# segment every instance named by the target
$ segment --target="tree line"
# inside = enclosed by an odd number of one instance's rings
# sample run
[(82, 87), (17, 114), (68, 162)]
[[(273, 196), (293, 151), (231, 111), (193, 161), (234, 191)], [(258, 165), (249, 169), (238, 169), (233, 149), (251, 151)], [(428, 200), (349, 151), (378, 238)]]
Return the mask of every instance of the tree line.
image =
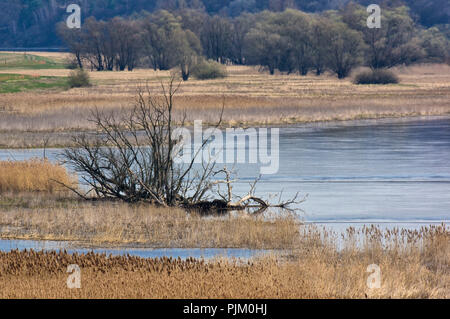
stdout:
[(137, 66), (166, 70), (179, 67), (184, 79), (188, 81), (191, 68), (205, 58), (225, 64), (259, 65), (273, 75), (277, 71), (305, 75), (311, 72), (319, 75), (328, 70), (343, 78), (347, 77), (355, 66), (366, 65), (373, 69), (388, 68), (401, 64), (429, 61), (436, 62), (449, 62), (449, 38), (436, 27), (424, 28), (415, 22), (408, 7), (383, 8), (381, 28), (368, 28), (366, 23), (368, 14), (365, 7), (351, 2), (340, 10), (325, 11), (319, 14), (306, 13), (295, 9), (287, 9), (281, 12), (265, 11), (253, 14), (245, 13), (236, 17), (211, 16), (200, 10), (186, 9), (170, 12), (164, 9), (153, 13), (144, 12), (129, 18), (116, 17), (106, 21), (89, 18), (85, 20), (81, 29), (68, 29), (62, 22), (58, 27), (58, 33), (74, 55), (79, 68), (87, 66), (97, 70), (132, 70)]

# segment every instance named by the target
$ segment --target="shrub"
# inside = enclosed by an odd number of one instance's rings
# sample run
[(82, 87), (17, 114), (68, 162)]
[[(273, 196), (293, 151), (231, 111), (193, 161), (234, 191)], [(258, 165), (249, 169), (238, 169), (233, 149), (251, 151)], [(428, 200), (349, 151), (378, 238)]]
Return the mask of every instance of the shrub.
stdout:
[(394, 84), (399, 83), (399, 80), (397, 76), (391, 71), (384, 69), (380, 69), (378, 70), (368, 71), (362, 72), (356, 75), (354, 82), (356, 84)]
[(224, 78), (228, 75), (227, 74), (225, 67), (219, 63), (214, 61), (204, 61), (194, 66), (191, 72), (191, 74), (195, 77), (200, 80), (214, 79), (219, 78)]
[(72, 88), (79, 87), (86, 87), (91, 86), (90, 78), (88, 72), (83, 69), (78, 69), (71, 71), (69, 76), (68, 79), (69, 86)]

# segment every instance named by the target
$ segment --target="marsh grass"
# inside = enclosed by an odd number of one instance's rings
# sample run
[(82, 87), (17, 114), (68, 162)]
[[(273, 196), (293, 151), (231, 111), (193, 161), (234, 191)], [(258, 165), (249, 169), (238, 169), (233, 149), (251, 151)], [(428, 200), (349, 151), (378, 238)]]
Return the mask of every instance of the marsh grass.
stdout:
[(111, 245), (134, 244), (147, 247), (206, 248), (226, 248), (237, 247), (279, 249), (294, 247), (297, 241), (300, 223), (292, 216), (281, 216), (268, 220), (261, 217), (252, 217), (247, 215), (213, 216), (205, 218), (195, 213), (188, 214), (183, 210), (175, 208), (159, 208), (148, 205), (133, 205), (111, 202), (88, 203), (71, 198), (56, 200), (47, 196), (30, 194), (19, 199), (11, 194), (0, 197), (0, 238), (48, 240), (64, 240), (79, 241), (89, 244), (103, 244)]
[(0, 194), (6, 192), (41, 192), (53, 194), (60, 192), (67, 192), (67, 188), (63, 187), (60, 183), (71, 186), (76, 186), (76, 181), (75, 177), (70, 175), (64, 167), (60, 165), (52, 163), (45, 159), (33, 159), (25, 161), (0, 161)]
[[(366, 245), (362, 248), (352, 247), (352, 238), (346, 237), (347, 245), (345, 250), (336, 250), (321, 230), (312, 229), (304, 233), (297, 249), (289, 258), (267, 256), (247, 261), (217, 259), (206, 262), (202, 260), (158, 259), (143, 259), (138, 257), (124, 256), (115, 257), (91, 253), (80, 255), (71, 255), (64, 252), (45, 252), (24, 251), (0, 252), (0, 298), (241, 298), (245, 299), (262, 298), (450, 298), (450, 231), (443, 225), (421, 229), (415, 232), (405, 230), (389, 236), (390, 245), (380, 246), (380, 241), (387, 241), (387, 233), (377, 228), (367, 228), (365, 237)], [(68, 289), (66, 285), (67, 277), (67, 267), (71, 263), (81, 267), (82, 289)], [(381, 268), (381, 288), (369, 289), (366, 284), (368, 276), (367, 266), (375, 263)]]

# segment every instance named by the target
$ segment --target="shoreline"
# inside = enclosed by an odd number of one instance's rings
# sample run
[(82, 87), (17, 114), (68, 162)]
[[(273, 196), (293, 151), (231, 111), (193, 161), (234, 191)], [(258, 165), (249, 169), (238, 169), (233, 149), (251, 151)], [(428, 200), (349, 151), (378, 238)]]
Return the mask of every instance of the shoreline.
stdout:
[[(313, 126), (321, 128), (332, 127), (344, 127), (371, 126), (402, 123), (408, 123), (416, 121), (434, 121), (450, 119), (450, 112), (438, 115), (426, 115), (386, 116), (362, 118), (348, 119), (343, 120), (337, 119), (310, 121), (301, 121), (293, 123), (283, 123), (275, 124), (255, 123), (255, 125), (244, 124), (236, 125), (223, 125), (219, 127), (223, 129), (231, 127), (236, 128), (247, 128), (251, 127), (264, 128), (278, 128), (285, 129), (302, 127), (307, 128)], [(77, 130), (76, 129), (63, 131), (28, 131), (18, 130), (0, 131), (0, 136), (4, 141), (10, 135), (16, 136), (22, 133), (25, 140), (28, 137), (24, 135), (30, 134), (35, 137), (40, 134), (41, 139), (48, 138), (50, 134), (63, 139), (67, 141), (71, 139), (74, 134), (95, 133), (91, 130)], [(53, 149), (63, 149), (72, 146), (70, 143), (51, 143), (45, 146), (37, 144), (38, 145), (27, 146), (23, 145), (15, 146), (14, 145), (8, 146), (0, 144), (0, 150), (26, 150)], [(213, 126), (210, 124), (204, 124), (205, 129)], [(185, 127), (190, 129), (193, 127), (191, 123)]]

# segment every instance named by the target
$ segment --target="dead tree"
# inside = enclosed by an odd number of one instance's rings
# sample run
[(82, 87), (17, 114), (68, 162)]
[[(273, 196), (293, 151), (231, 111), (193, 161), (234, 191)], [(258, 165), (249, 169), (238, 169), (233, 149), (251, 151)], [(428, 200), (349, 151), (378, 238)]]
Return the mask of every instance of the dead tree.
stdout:
[[(247, 196), (240, 198), (233, 196), (231, 174), (226, 168), (215, 171), (215, 161), (203, 161), (200, 168), (194, 165), (196, 159), (210, 141), (211, 137), (204, 137), (202, 144), (192, 155), (190, 162), (183, 164), (176, 163), (174, 159), (178, 154), (182, 141), (173, 139), (174, 130), (185, 126), (185, 114), (179, 118), (174, 118), (174, 97), (181, 85), (173, 75), (167, 84), (161, 83), (161, 91), (158, 95), (147, 86), (138, 92), (136, 102), (131, 112), (125, 115), (109, 114), (96, 110), (91, 119), (98, 128), (94, 136), (83, 135), (73, 136), (74, 146), (65, 150), (63, 155), (67, 163), (75, 169), (89, 188), (88, 193), (82, 194), (77, 190), (71, 189), (85, 199), (116, 199), (128, 202), (145, 202), (162, 206), (174, 206), (203, 211), (215, 211), (224, 212), (232, 210), (240, 210), (255, 206), (264, 209), (270, 207), (284, 207), (293, 202), (287, 202), (282, 205), (273, 205), (253, 195), (257, 180), (252, 185)], [(228, 193), (225, 197), (219, 189), (214, 188), (221, 184), (227, 184)], [(224, 180), (218, 180), (214, 177), (225, 172)], [(221, 125), (223, 109), (215, 127)]]

